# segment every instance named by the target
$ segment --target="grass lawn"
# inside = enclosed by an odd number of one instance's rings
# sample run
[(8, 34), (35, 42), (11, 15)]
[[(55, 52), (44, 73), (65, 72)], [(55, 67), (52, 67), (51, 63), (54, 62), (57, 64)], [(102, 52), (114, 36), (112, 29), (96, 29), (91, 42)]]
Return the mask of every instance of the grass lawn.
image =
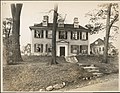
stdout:
[[(59, 64), (55, 65), (48, 65), (47, 63), (51, 61), (51, 57), (39, 56), (23, 56), (23, 58), (24, 62), (19, 63), (21, 64), (11, 65), (7, 65), (3, 67), (3, 90), (6, 91), (38, 91), (42, 88), (43, 89), (50, 85), (57, 84), (64, 82), (66, 83), (66, 86), (77, 82), (83, 77), (85, 77), (92, 74), (87, 72), (81, 68), (76, 64), (68, 63), (65, 61), (64, 57), (57, 57), (57, 62), (59, 62)], [(115, 61), (119, 60), (115, 57), (116, 58), (110, 58), (110, 60), (111, 62), (109, 64), (101, 63), (98, 61), (102, 58), (97, 57), (85, 56), (78, 56), (77, 58), (79, 62), (84, 63), (93, 63), (98, 66), (102, 69), (104, 69), (103, 72), (106, 71), (108, 72), (109, 70), (113, 72), (113, 73), (118, 71), (117, 64), (119, 64)], [(112, 60), (114, 61), (112, 63), (111, 59)]]

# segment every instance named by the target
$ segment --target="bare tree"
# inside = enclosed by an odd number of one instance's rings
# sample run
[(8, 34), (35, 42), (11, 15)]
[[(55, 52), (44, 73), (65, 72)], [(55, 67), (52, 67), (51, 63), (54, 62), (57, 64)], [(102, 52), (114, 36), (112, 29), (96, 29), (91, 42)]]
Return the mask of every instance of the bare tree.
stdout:
[[(88, 13), (87, 15), (91, 16), (90, 17), (90, 22), (95, 24), (89, 24), (85, 26), (90, 29), (92, 34), (93, 34), (100, 31), (104, 29), (106, 29), (105, 44), (104, 54), (103, 58), (103, 62), (107, 63), (108, 61), (107, 62), (108, 50), (108, 46), (109, 42), (110, 34), (112, 28), (116, 29), (117, 28), (118, 30), (118, 26), (113, 25), (118, 21), (119, 12), (118, 11), (118, 4), (116, 3), (110, 3), (108, 4), (104, 4), (99, 6), (103, 8), (101, 9), (95, 13)], [(106, 19), (106, 26), (105, 24), (104, 26), (105, 23), (101, 22), (100, 21), (100, 20), (105, 21)], [(117, 32), (115, 33), (118, 33), (117, 30), (113, 30)]]
[(22, 6), (24, 4), (11, 4), (11, 9), (13, 21), (12, 35), (12, 50), (13, 62), (17, 62), (22, 61), (22, 59), (20, 49), (20, 17)]

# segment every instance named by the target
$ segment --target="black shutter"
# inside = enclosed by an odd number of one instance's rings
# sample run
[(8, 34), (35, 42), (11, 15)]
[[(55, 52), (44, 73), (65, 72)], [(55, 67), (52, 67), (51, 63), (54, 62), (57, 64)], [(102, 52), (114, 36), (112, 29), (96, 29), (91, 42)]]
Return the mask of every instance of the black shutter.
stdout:
[(41, 53), (43, 53), (43, 44), (41, 44)]
[(59, 33), (59, 39), (61, 39), (60, 36), (60, 30)]
[(71, 53), (73, 53), (73, 45), (71, 45)]
[(82, 32), (80, 32), (80, 39), (82, 39)]
[(73, 34), (72, 36), (73, 32), (71, 30), (71, 39), (74, 39), (72, 38)]
[(79, 39), (79, 32), (77, 32), (77, 39)]
[(80, 45), (80, 53), (82, 53), (82, 45)]
[(43, 38), (44, 34), (43, 32), (45, 31), (41, 30), (42, 31), (41, 34), (41, 38)]
[(67, 39), (67, 30), (65, 36), (66, 34), (66, 38), (64, 39)]
[(34, 30), (34, 37), (36, 37), (36, 30)]
[(86, 40), (88, 40), (88, 32), (86, 32)]
[(48, 44), (46, 44), (46, 52), (48, 52)]
[(46, 30), (46, 38), (48, 38), (48, 30)]
[(34, 44), (34, 52), (36, 52), (36, 44)]

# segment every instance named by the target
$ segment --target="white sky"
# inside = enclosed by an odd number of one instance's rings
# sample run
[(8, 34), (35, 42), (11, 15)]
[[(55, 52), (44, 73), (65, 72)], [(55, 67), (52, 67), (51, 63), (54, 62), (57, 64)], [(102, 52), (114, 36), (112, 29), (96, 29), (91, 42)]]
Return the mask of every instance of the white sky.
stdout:
[[(48, 14), (48, 13), (44, 13), (54, 8), (54, 3), (57, 3), (55, 2), (49, 1), (50, 2), (45, 1), (47, 2), (39, 1), (40, 2), (31, 1), (27, 2), (23, 1), (25, 2), (19, 1), (24, 4), (23, 5), (21, 13), (21, 20), (20, 35), (21, 33), (20, 42), (21, 46), (26, 45), (28, 43), (30, 43), (31, 39), (31, 32), (29, 28), (29, 26), (33, 26), (35, 22), (36, 23), (40, 23), (41, 22), (44, 15)], [(58, 13), (62, 14), (63, 18), (64, 17), (66, 13), (67, 14), (66, 18), (65, 23), (73, 23), (73, 19), (74, 17), (78, 17), (79, 19), (79, 24), (84, 27), (85, 25), (89, 23), (88, 17), (85, 17), (85, 14), (88, 12), (98, 8), (97, 5), (101, 3), (104, 3), (102, 2), (90, 2), (86, 1), (88, 2), (74, 1), (75, 2), (69, 1), (70, 2), (60, 1), (62, 2), (57, 2), (58, 3)], [(7, 2), (3, 1), (5, 2), (2, 2), (2, 18), (7, 18), (11, 17), (11, 11), (10, 4), (13, 3), (17, 3), (12, 1)], [(102, 40), (105, 35), (102, 31), (100, 34), (90, 36), (90, 43), (94, 41), (98, 38), (102, 38)], [(49, 13), (49, 21), (51, 22), (53, 17), (53, 12)], [(114, 46), (118, 46), (117, 44)], [(18, 4), (18, 1), (17, 2)]]

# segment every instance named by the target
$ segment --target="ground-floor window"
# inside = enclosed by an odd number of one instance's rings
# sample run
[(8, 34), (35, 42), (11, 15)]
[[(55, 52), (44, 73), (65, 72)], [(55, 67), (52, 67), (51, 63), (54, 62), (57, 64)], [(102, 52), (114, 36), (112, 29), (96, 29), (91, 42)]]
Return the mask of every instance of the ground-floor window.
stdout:
[(43, 44), (34, 44), (34, 51), (37, 52), (43, 53)]
[(52, 52), (52, 45), (50, 44), (46, 44), (46, 51), (47, 53)]
[(71, 53), (78, 54), (79, 52), (79, 45), (71, 45)]
[(89, 53), (88, 52), (88, 45), (80, 45), (80, 53), (85, 54)]

